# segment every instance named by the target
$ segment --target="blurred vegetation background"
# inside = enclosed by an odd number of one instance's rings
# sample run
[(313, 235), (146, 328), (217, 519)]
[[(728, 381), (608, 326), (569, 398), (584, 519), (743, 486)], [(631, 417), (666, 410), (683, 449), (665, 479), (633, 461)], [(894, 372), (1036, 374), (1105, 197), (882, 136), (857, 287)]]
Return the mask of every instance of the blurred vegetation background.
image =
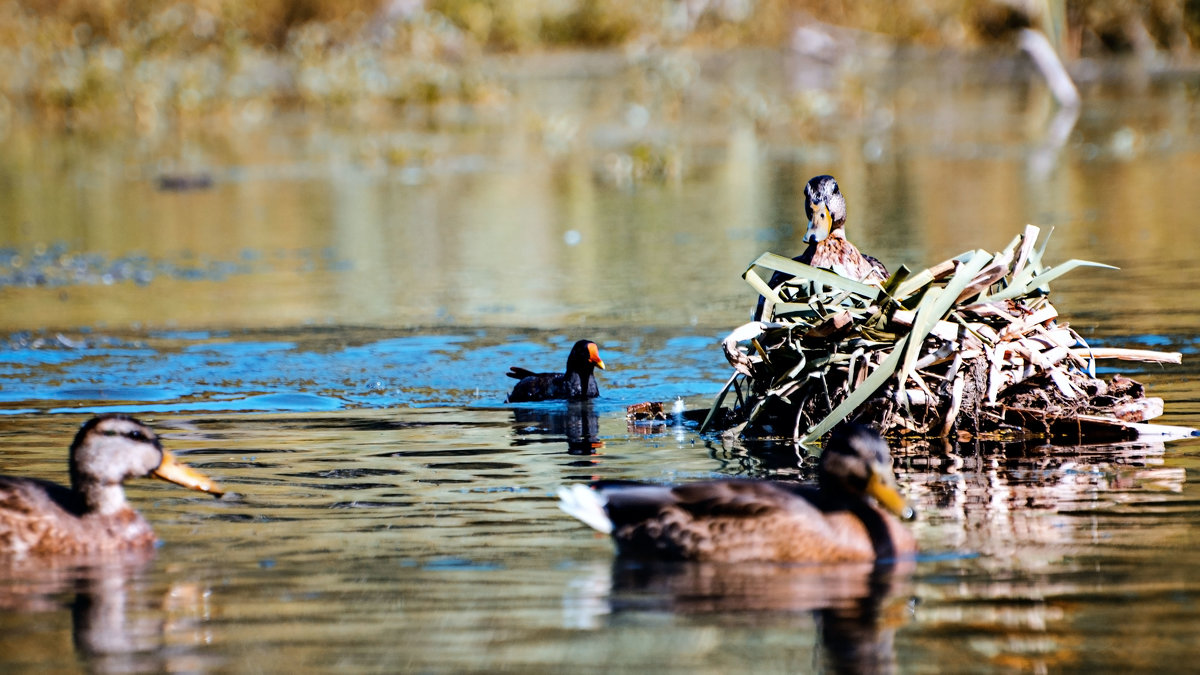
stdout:
[(0, 5), (0, 120), (17, 106), (46, 111), (48, 121), (69, 124), (110, 124), (115, 116), (141, 127), (198, 116), (264, 115), (281, 106), (335, 106), (365, 102), (387, 106), (448, 101), (484, 104), (505, 99), (506, 89), (481, 66), (487, 56), (581, 49), (616, 49), (635, 54), (657, 49), (802, 48), (799, 27), (816, 25), (860, 39), (883, 40), (897, 47), (964, 50), (1006, 46), (1016, 29), (1031, 26), (1044, 29), (1067, 61), (1122, 53), (1153, 62), (1187, 63), (1200, 36), (1200, 0), (1037, 0), (981, 3), (961, 0), (535, 0), (264, 0), (253, 4), (228, 0), (28, 0)]

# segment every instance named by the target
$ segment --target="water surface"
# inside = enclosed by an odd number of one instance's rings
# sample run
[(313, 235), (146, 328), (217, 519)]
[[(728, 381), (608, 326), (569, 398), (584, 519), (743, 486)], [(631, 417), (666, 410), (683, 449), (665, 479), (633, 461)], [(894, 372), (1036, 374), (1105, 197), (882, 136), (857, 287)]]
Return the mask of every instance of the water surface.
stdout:
[[(942, 444), (895, 447), (899, 483), (921, 516), (913, 525), (923, 555), (897, 567), (637, 566), (614, 562), (610, 543), (554, 508), (555, 486), (596, 479), (675, 481), (739, 474), (810, 480), (812, 460), (790, 445), (729, 445), (679, 424), (628, 425), (624, 406), (651, 399), (704, 407), (728, 376), (717, 342), (747, 318), (755, 297), (738, 276), (761, 251), (798, 251), (804, 181), (819, 172), (837, 175), (850, 202), (850, 238), (891, 266), (923, 267), (971, 248), (1001, 249), (1028, 221), (1052, 230), (1047, 259), (1087, 258), (1121, 266), (1121, 271), (1079, 270), (1054, 283), (1055, 306), (1092, 344), (1183, 351), (1183, 366), (1108, 363), (1166, 399), (1165, 423), (1198, 426), (1196, 259), (1200, 240), (1195, 78), (1098, 73), (1081, 81), (1086, 106), (1064, 120), (1019, 60), (861, 59), (818, 68), (782, 54), (601, 58), (589, 68), (505, 66), (515, 100), (494, 110), (433, 109), (419, 119), (281, 120), (268, 126), (157, 137), (59, 135), (17, 118), (0, 148), (0, 472), (66, 480), (65, 444), (91, 412), (133, 411), (161, 431), (167, 446), (241, 496), (218, 500), (148, 480), (129, 484), (129, 496), (155, 526), (163, 546), (134, 559), (8, 565), (0, 576), (0, 669), (147, 670), (364, 669), (402, 671), (672, 671), (949, 670), (959, 672), (1174, 669), (1197, 654), (1200, 442), (1067, 448)], [(508, 365), (557, 371), (576, 338), (601, 344), (603, 397), (589, 404), (505, 404)], [(180, 167), (211, 174), (211, 189), (160, 191), (157, 176)]]

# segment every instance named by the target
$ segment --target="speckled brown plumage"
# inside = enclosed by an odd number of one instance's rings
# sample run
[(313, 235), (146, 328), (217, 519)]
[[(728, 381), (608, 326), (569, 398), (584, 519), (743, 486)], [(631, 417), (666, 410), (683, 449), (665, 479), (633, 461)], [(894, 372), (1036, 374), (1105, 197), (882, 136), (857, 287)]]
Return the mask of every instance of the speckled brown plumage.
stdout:
[(137, 548), (154, 545), (156, 538), (148, 522), (129, 506), (112, 513), (88, 512), (80, 496), (50, 482), (0, 476), (0, 554), (33, 555), (61, 554), (66, 555)]
[(21, 556), (72, 555), (134, 549), (152, 546), (157, 540), (148, 522), (126, 502), (121, 483), (128, 478), (152, 475), (183, 485), (220, 495), (221, 490), (206, 477), (177, 462), (162, 448), (154, 432), (133, 418), (124, 415), (110, 414), (93, 418), (81, 427), (70, 449), (71, 488), (40, 479), (0, 476), (0, 556)]
[(771, 481), (736, 480), (703, 481), (674, 487), (632, 483), (598, 483), (589, 491), (584, 488), (560, 491), (563, 509), (598, 529), (610, 531), (621, 555), (646, 559), (727, 562), (758, 561), (828, 563), (890, 559), (915, 552), (915, 540), (895, 515), (912, 515), (895, 489), (886, 441), (867, 427), (846, 425), (834, 431), (821, 459), (818, 488)]
[(833, 271), (842, 276), (869, 284), (879, 284), (887, 279), (888, 272), (881, 262), (874, 258), (861, 253), (856, 246), (846, 239), (842, 230), (838, 229), (833, 231), (821, 241), (811, 243), (804, 253), (795, 260), (812, 266)]

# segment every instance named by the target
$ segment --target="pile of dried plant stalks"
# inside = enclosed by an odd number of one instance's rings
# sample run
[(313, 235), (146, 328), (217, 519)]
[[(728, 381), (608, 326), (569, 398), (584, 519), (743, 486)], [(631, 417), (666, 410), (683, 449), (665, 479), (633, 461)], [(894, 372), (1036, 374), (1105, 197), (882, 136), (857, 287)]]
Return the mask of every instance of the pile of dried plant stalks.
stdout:
[[(1099, 441), (1135, 437), (1151, 425), (1138, 424), (1162, 414), (1163, 399), (1146, 397), (1140, 384), (1118, 375), (1109, 383), (1095, 377), (1095, 360), (1109, 358), (1179, 364), (1181, 354), (1125, 349), (1092, 349), (1063, 322), (1048, 298), (1048, 282), (1079, 266), (1107, 266), (1074, 259), (1048, 269), (1041, 263), (1044, 246), (1034, 249), (1040, 229), (1030, 225), (1002, 252), (971, 251), (915, 274), (902, 267), (880, 287), (863, 284), (768, 252), (755, 261), (743, 277), (766, 299), (762, 319), (737, 328), (722, 344), (735, 371), (715, 401), (701, 429), (722, 428), (741, 437), (786, 437), (802, 442), (815, 441), (843, 419), (875, 424), (886, 432), (931, 437), (995, 437), (1038, 435)], [(794, 275), (777, 288), (769, 288), (759, 270)], [(721, 407), (731, 391), (736, 399), (731, 409)]]

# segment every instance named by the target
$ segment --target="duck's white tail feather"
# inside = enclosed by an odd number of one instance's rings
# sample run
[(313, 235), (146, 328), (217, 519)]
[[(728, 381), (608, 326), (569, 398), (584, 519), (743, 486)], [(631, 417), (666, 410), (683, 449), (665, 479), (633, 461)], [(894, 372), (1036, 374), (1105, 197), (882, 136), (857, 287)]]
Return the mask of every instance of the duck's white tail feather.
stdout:
[(556, 492), (559, 498), (558, 507), (568, 514), (580, 520), (594, 529), (605, 534), (612, 534), (613, 524), (605, 510), (607, 499), (600, 493), (583, 484), (577, 484), (570, 486), (560, 486)]

